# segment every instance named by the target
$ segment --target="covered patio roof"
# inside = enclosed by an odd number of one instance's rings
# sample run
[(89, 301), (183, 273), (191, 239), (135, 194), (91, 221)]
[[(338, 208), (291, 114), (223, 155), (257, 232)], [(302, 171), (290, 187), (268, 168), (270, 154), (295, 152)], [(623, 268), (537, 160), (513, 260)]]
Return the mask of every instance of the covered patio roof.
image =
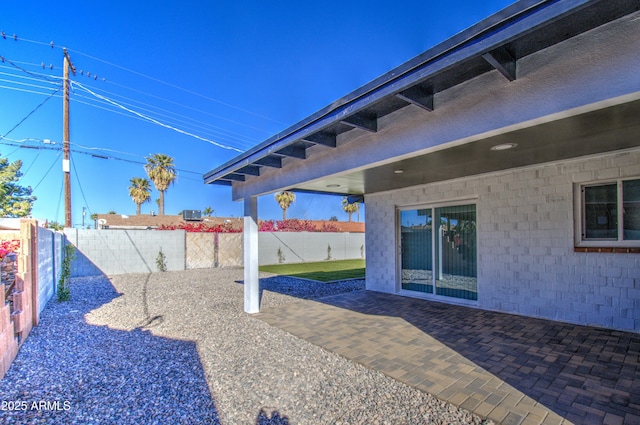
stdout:
[[(403, 64), (237, 157), (205, 174), (203, 182), (241, 187), (273, 169), (296, 167), (320, 150), (330, 150), (361, 132), (376, 133), (380, 119), (404, 108), (417, 106), (427, 114), (440, 106), (434, 103), (434, 95), (490, 72), (499, 72), (507, 83), (518, 78), (518, 60), (636, 11), (640, 10), (640, 1), (568, 0), (521, 0)], [(640, 122), (636, 119), (640, 114), (640, 99), (628, 97), (591, 108), (572, 111), (548, 121), (532, 123), (497, 133), (480, 135), (474, 139), (411, 155), (407, 155), (340, 173), (328, 173), (323, 177), (270, 188), (312, 192), (357, 195), (510, 168), (640, 146)], [(518, 149), (505, 150), (496, 156), (491, 149), (497, 146), (506, 147), (516, 139)], [(242, 194), (234, 192), (234, 199), (244, 198)]]

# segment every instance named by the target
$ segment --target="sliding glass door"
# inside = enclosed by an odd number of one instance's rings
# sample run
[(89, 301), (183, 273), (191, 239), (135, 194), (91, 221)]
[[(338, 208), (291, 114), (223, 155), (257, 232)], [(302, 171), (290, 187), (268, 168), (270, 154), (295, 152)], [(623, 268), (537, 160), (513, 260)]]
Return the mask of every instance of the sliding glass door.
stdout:
[(474, 204), (414, 209), (400, 209), (399, 214), (401, 281), (401, 289), (461, 299), (477, 300), (477, 254), (476, 231), (476, 209)]

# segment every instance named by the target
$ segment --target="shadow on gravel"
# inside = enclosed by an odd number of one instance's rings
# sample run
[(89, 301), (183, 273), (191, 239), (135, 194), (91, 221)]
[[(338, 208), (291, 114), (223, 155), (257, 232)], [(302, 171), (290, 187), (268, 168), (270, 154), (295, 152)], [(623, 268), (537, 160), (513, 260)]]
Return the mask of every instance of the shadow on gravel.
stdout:
[(0, 413), (0, 422), (4, 424), (189, 424), (220, 424), (218, 416), (194, 342), (157, 337), (140, 328), (129, 331), (114, 330), (104, 326), (95, 326), (85, 323), (84, 315), (120, 296), (106, 277), (74, 278), (71, 284), (71, 301), (62, 303), (52, 299), (42, 314), (39, 326), (35, 327), (26, 341), (8, 373), (0, 383), (0, 402), (5, 402)]
[(272, 412), (270, 417), (265, 410), (266, 409), (261, 409), (255, 421), (255, 425), (290, 425), (289, 420), (287, 416), (282, 416), (277, 410)]

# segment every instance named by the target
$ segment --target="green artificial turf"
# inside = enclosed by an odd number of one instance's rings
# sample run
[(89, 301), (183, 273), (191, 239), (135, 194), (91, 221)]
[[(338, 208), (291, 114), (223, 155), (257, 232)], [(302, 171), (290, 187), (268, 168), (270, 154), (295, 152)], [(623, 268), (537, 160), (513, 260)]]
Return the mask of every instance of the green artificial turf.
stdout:
[(365, 260), (358, 259), (354, 260), (344, 260), (302, 263), (292, 264), (283, 264), (260, 266), (259, 270), (265, 272), (314, 280), (325, 282), (365, 277)]

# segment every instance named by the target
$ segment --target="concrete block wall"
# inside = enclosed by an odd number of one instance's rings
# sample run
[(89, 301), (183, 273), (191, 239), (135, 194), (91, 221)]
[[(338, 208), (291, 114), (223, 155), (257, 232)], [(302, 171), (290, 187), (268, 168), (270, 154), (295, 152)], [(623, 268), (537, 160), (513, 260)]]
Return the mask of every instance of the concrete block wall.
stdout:
[[(305, 232), (259, 232), (259, 265), (286, 263), (295, 263), (364, 258), (365, 235), (361, 233)], [(280, 249), (281, 256), (277, 255)]]
[(38, 261), (37, 266), (38, 292), (38, 308), (36, 313), (38, 317), (43, 310), (47, 303), (54, 295), (56, 290), (56, 286), (60, 276), (61, 271), (62, 253), (62, 248), (64, 241), (64, 235), (60, 233), (44, 228), (38, 227), (37, 232)]
[(640, 253), (575, 252), (574, 247), (574, 185), (609, 178), (640, 177), (640, 149), (624, 152), (532, 167), (414, 187), (396, 191), (367, 195), (367, 285), (369, 289), (392, 293), (398, 291), (397, 262), (396, 209), (400, 206), (445, 203), (463, 199), (477, 205), (478, 277), (478, 307), (486, 309), (589, 325), (640, 332)]
[(129, 273), (146, 273), (158, 271), (156, 260), (160, 251), (165, 255), (167, 270), (185, 270), (185, 232), (181, 230), (169, 231), (103, 229), (105, 230), (83, 229), (76, 229), (66, 228), (65, 233), (69, 243), (73, 244), (77, 249), (76, 259), (72, 265), (72, 276), (86, 276), (100, 274), (111, 275)]
[[(243, 233), (237, 233), (187, 233), (181, 230), (169, 231), (102, 229), (69, 229), (64, 230), (68, 241), (77, 248), (76, 257), (72, 265), (72, 277), (104, 274), (109, 275), (131, 273), (146, 273), (159, 271), (155, 261), (161, 248), (166, 257), (167, 270), (182, 270), (194, 268), (223, 267), (241, 267), (243, 263)], [(297, 232), (259, 232), (259, 265), (276, 264), (281, 261), (277, 254), (279, 247), (286, 263), (314, 261), (323, 261), (329, 259), (329, 246), (332, 260), (364, 258), (364, 233)], [(43, 265), (43, 269), (49, 269), (50, 265)]]
[(15, 286), (12, 294), (13, 306), (13, 312), (8, 303), (5, 303), (5, 290), (0, 291), (0, 379), (5, 375), (16, 356), (19, 349), (35, 324), (37, 324), (37, 297), (33, 297), (37, 289), (36, 273), (34, 266), (37, 250), (36, 240), (37, 222), (33, 220), (21, 219), (20, 224), (20, 248), (17, 259), (18, 270), (15, 276)]

